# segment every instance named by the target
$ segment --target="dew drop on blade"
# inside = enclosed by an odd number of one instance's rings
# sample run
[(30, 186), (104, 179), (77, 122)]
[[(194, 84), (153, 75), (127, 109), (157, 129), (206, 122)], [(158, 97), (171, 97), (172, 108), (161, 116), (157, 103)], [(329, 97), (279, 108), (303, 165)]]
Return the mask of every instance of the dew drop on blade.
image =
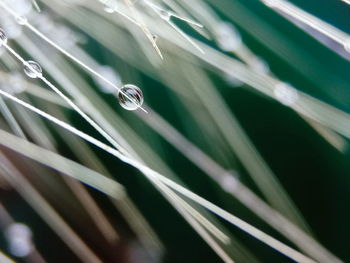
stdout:
[(107, 5), (104, 7), (104, 11), (107, 13), (114, 13), (115, 11), (115, 9)]
[(297, 90), (289, 84), (287, 83), (281, 82), (277, 84), (276, 85), (273, 92), (274, 92), (274, 94), (275, 98), (283, 104), (287, 106), (292, 106), (296, 104), (299, 98), (299, 95)]
[(125, 109), (130, 111), (138, 109), (143, 104), (144, 100), (143, 94), (140, 88), (134, 85), (130, 84), (125, 84), (120, 90), (118, 94), (118, 99), (121, 106)]
[(16, 19), (17, 23), (21, 25), (23, 25), (27, 24), (28, 20), (27, 19), (25, 16), (17, 16)]
[(28, 61), (24, 63), (24, 71), (27, 76), (31, 78), (38, 78), (42, 76), (42, 69), (40, 65), (37, 62), (33, 61)]
[(169, 21), (171, 17), (171, 13), (165, 10), (160, 10), (159, 13), (160, 17), (164, 20)]
[(108, 0), (104, 0), (100, 2), (104, 3), (103, 4), (104, 8), (103, 8), (106, 13), (110, 13), (111, 14), (115, 12), (117, 8), (116, 3), (115, 1)]

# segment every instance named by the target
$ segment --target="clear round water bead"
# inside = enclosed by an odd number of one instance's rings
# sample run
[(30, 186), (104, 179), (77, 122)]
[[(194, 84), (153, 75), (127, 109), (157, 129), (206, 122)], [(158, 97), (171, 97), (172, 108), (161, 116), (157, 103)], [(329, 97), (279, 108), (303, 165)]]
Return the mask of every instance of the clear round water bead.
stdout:
[(8, 39), (6, 34), (4, 30), (0, 28), (0, 47), (5, 44), (7, 44), (7, 39)]
[(144, 97), (142, 92), (140, 88), (134, 85), (130, 84), (125, 84), (120, 90), (118, 94), (118, 99), (120, 104), (124, 109), (132, 111), (137, 109), (142, 105), (144, 101)]
[(40, 65), (37, 62), (33, 61), (28, 61), (24, 63), (24, 71), (27, 76), (31, 78), (38, 78), (42, 76), (42, 69)]

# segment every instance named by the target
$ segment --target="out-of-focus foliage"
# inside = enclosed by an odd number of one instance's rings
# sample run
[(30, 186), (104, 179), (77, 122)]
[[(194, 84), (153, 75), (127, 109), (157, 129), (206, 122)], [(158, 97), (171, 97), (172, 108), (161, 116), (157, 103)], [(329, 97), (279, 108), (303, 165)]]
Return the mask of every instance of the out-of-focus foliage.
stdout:
[[(42, 12), (37, 11), (29, 0), (1, 1), (17, 14), (24, 14), (32, 26), (94, 71), (90, 72), (41, 38), (26, 24), (22, 25), (1, 5), (0, 26), (8, 36), (7, 45), (26, 60), (38, 61), (42, 68), (44, 77), (68, 97), (127, 151), (126, 155), (142, 163), (318, 262), (346, 262), (350, 260), (348, 249), (350, 231), (348, 205), (350, 201), (349, 157), (350, 119), (350, 68), (348, 51), (333, 39), (300, 21), (257, 0), (177, 0), (149, 1), (110, 0), (42, 0), (37, 3)], [(2, 95), (0, 102), (1, 113), (0, 148), (1, 197), (0, 202), (1, 251), (20, 262), (146, 262), (291, 262), (289, 258), (209, 212), (181, 194), (174, 197), (138, 170), (64, 129), (32, 112)], [(21, 62), (3, 45), (0, 49), (0, 88), (104, 143), (110, 143), (40, 79), (28, 79), (23, 71)], [(347, 36), (350, 32), (349, 16), (350, 6), (341, 1), (294, 0), (289, 2), (340, 30)], [(100, 74), (118, 87), (131, 82), (143, 91), (145, 111), (127, 111), (119, 105), (117, 90), (94, 73)], [(158, 6), (203, 25), (203, 27), (172, 17)], [(203, 227), (220, 249), (198, 234)], [(28, 249), (22, 243), (33, 245)]]

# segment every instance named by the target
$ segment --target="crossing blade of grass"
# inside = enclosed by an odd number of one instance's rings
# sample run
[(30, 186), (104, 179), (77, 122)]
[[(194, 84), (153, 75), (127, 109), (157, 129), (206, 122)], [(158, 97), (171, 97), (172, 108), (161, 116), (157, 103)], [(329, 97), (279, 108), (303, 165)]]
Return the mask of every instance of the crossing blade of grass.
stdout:
[(15, 261), (9, 257), (9, 256), (4, 253), (5, 252), (0, 251), (0, 261), (4, 263), (15, 263)]
[[(269, 235), (224, 210), (196, 194), (170, 179), (162, 175), (140, 162), (127, 156), (125, 156), (117, 150), (99, 141), (85, 133), (60, 120), (17, 98), (1, 90), (0, 91), (1, 95), (21, 105), (45, 118), (91, 143), (122, 161), (138, 169), (149, 181), (153, 183), (159, 180), (165, 185), (170, 187), (205, 208), (221, 217), (245, 232), (246, 232), (257, 239), (288, 257), (297, 261), (308, 263), (314, 263), (315, 261), (281, 242)], [(2, 143), (6, 146), (6, 141)], [(19, 140), (17, 139), (17, 145)]]
[(30, 158), (42, 163), (50, 167), (95, 189), (100, 191), (105, 194), (117, 199), (123, 198), (125, 192), (124, 187), (112, 180), (100, 174), (77, 163), (65, 158), (60, 155), (37, 146), (29, 142), (24, 140), (20, 140), (15, 136), (8, 133), (2, 130), (0, 132), (1, 136), (0, 140), (2, 144), (15, 149), (21, 150), (21, 153), (31, 157)]
[[(169, 178), (172, 178), (178, 181), (175, 175), (163, 163), (162, 159), (157, 156), (153, 157), (155, 155), (150, 148), (145, 145), (136, 135), (132, 136), (133, 132), (129, 129), (123, 132), (123, 136), (129, 136), (127, 141), (120, 133), (123, 121), (120, 118), (116, 123), (117, 115), (111, 112), (108, 108), (104, 107), (105, 103), (100, 99), (92, 89), (88, 89), (89, 85), (80, 77), (74, 74), (74, 83), (67, 77), (74, 73), (74, 71), (66, 62), (57, 58), (55, 63), (47, 59), (28, 38), (23, 36), (18, 39), (20, 39), (19, 44), (25, 46), (27, 50), (36, 58), (40, 61), (45, 68), (62, 86), (66, 91), (70, 93), (73, 98), (78, 101), (83, 110), (91, 115), (96, 120), (98, 124), (111, 134), (113, 138), (118, 138), (118, 142), (134, 157), (139, 158), (137, 153), (141, 152), (147, 163), (151, 160), (152, 166), (166, 173)], [(250, 255), (243, 246), (239, 245), (233, 246), (229, 245), (231, 250), (235, 251), (236, 257), (240, 255)], [(209, 213), (199, 206), (195, 207), (208, 218), (217, 225), (220, 225)], [(65, 75), (58, 69), (57, 64), (64, 64)], [(133, 146), (132, 146), (128, 143), (133, 143)], [(111, 124), (115, 122), (115, 126)], [(117, 126), (119, 130), (115, 130)], [(226, 228), (220, 227), (222, 230)], [(133, 149), (137, 149), (137, 152)]]
[[(336, 262), (340, 260), (333, 255), (316, 240), (310, 235), (295, 225), (282, 215), (273, 209), (253, 192), (232, 175), (233, 172), (226, 170), (182, 135), (168, 123), (157, 113), (153, 110), (145, 106), (148, 110), (150, 114), (146, 116), (138, 114), (141, 119), (146, 122), (165, 139), (202, 170), (221, 186), (226, 191), (236, 198), (263, 220), (284, 235), (291, 241), (295, 243), (300, 249), (309, 255), (320, 261), (325, 259)], [(228, 176), (232, 182), (232, 187), (227, 187), (224, 182)]]

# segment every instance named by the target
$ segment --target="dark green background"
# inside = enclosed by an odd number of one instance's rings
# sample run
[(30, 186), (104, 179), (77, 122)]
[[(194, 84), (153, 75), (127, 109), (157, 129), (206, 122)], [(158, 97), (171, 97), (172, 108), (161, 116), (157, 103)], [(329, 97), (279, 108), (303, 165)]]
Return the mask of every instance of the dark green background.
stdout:
[[(340, 153), (324, 140), (293, 111), (252, 91), (249, 87), (232, 88), (219, 76), (212, 76), (219, 90), (264, 158), (273, 170), (308, 222), (316, 238), (334, 253), (345, 261), (350, 261), (350, 230), (349, 226), (350, 218), (349, 205), (350, 201), (349, 152)], [(273, 11), (268, 9), (256, 0), (226, 1), (208, 0), (224, 19), (233, 22), (241, 32), (245, 43), (257, 54), (268, 62), (273, 73), (279, 78), (292, 84), (299, 89), (345, 111), (350, 113), (349, 62), (339, 56), (322, 45)], [(162, 262), (221, 262), (210, 249), (175, 211), (143, 177), (133, 169), (96, 150), (118, 180), (126, 186), (130, 195), (157, 232), (167, 248), (167, 252)], [(289, 244), (286, 240), (254, 216), (234, 199), (222, 192), (218, 186), (204, 175), (172, 147), (160, 138), (154, 142), (162, 151), (164, 158), (174, 170), (192, 190), (270, 234)], [(279, 56), (246, 26), (244, 12), (237, 16), (237, 4), (247, 9), (259, 19), (278, 32), (294, 50), (304, 50), (327, 75), (319, 76), (326, 81), (316, 85)], [(24, 222), (33, 228), (35, 243), (49, 262), (78, 262), (76, 258), (57, 237), (19, 197), (13, 192), (2, 193), (2, 199), (17, 221)], [(171, 105), (177, 103), (170, 90), (139, 72), (139, 77), (143, 84), (146, 101), (195, 143), (202, 143), (196, 131), (189, 131), (184, 127), (191, 119), (180, 119), (179, 114)], [(307, 11), (329, 22), (346, 32), (350, 33), (350, 7), (338, 1), (294, 0), (293, 2)], [(230, 225), (225, 225), (263, 262), (290, 262), (288, 259)], [(125, 235), (125, 240), (115, 253), (122, 255), (127, 247), (127, 241), (133, 238), (125, 223), (113, 209), (105, 197), (91, 190), (117, 226)], [(111, 261), (112, 249), (101, 248), (98, 238), (89, 233), (88, 224), (71, 221), (72, 225), (107, 262)], [(248, 177), (243, 167), (238, 163), (242, 181), (260, 194)], [(93, 135), (93, 131), (72, 113), (72, 120), (84, 130)], [(151, 132), (135, 119), (133, 123), (135, 128), (143, 127), (140, 132), (146, 136)], [(65, 156), (75, 157), (61, 141), (61, 149)], [(267, 39), (278, 45), (283, 42), (276, 34), (274, 39)], [(116, 109), (122, 114), (133, 120), (132, 114)], [(120, 61), (114, 62), (133, 71), (134, 69)], [(333, 80), (339, 77), (344, 81), (333, 86)], [(253, 25), (253, 30), (261, 30), (261, 24), (257, 23)], [(101, 48), (93, 44), (90, 48), (99, 52)], [(204, 151), (210, 152), (210, 144), (202, 147)], [(6, 244), (2, 242), (2, 247), (6, 252)], [(116, 103), (107, 97), (111, 104)]]

